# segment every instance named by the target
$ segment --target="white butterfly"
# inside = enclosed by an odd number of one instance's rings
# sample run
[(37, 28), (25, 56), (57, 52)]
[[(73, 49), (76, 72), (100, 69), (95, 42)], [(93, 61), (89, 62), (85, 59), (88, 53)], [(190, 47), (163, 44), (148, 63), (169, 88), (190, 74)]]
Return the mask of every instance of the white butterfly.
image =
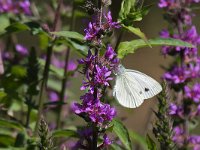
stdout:
[(163, 90), (161, 86), (157, 81), (145, 74), (135, 70), (126, 69), (121, 65), (119, 65), (116, 74), (116, 82), (114, 88), (113, 94), (122, 106), (130, 108), (134, 108), (138, 107), (143, 103), (144, 99), (147, 99), (152, 97), (156, 95)]

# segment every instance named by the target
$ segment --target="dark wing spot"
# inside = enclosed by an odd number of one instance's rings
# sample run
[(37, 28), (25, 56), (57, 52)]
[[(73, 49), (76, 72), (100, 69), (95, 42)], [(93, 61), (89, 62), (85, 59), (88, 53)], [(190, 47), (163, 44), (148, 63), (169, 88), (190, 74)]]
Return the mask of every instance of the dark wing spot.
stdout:
[(141, 94), (142, 94), (142, 91), (138, 92)]
[(148, 92), (150, 90), (147, 88), (145, 88), (145, 92)]

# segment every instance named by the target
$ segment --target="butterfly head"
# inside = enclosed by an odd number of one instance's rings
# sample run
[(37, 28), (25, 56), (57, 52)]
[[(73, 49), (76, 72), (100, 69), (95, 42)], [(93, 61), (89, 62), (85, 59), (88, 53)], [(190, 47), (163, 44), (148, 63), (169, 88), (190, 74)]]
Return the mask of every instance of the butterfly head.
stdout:
[(116, 75), (120, 75), (126, 72), (124, 71), (126, 70), (123, 65), (119, 64), (117, 68), (115, 69), (114, 74)]

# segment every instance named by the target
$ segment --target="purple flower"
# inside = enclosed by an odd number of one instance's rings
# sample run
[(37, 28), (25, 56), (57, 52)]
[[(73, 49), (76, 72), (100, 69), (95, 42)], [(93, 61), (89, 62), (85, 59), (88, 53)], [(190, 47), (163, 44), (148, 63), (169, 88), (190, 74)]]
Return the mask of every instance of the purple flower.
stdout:
[(169, 114), (172, 115), (176, 115), (178, 111), (178, 109), (177, 105), (176, 105), (172, 103), (171, 103), (169, 107)]
[(184, 87), (185, 96), (188, 98), (192, 99), (195, 103), (199, 103), (200, 101), (200, 84), (197, 83), (191, 88), (187, 86)]
[(77, 67), (77, 64), (72, 60), (70, 60), (68, 64), (68, 71), (75, 71)]
[(160, 0), (159, 4), (157, 5), (161, 8), (165, 8), (168, 7), (168, 8), (172, 7), (176, 5), (175, 0)]
[(114, 50), (109, 44), (107, 48), (107, 49), (104, 55), (105, 59), (108, 59), (106, 60), (110, 61), (110, 65), (111, 69), (113, 66), (115, 69), (115, 66), (118, 66), (119, 62), (119, 58), (118, 60), (117, 55)]
[(24, 55), (28, 55), (28, 51), (26, 47), (20, 44), (17, 44), (15, 47), (17, 52), (19, 52), (19, 54)]
[(188, 141), (193, 144), (200, 144), (200, 136), (196, 135), (193, 135), (189, 137)]
[(52, 62), (53, 65), (58, 68), (63, 68), (65, 66), (65, 62), (56, 58), (57, 57), (53, 57), (51, 62)]
[(116, 114), (116, 110), (115, 109), (110, 107), (110, 105), (101, 103), (99, 100), (94, 100), (91, 96), (91, 99), (84, 99), (83, 103), (82, 104), (74, 103), (72, 107), (73, 111), (77, 114), (79, 115), (83, 114), (87, 114), (87, 117), (90, 118), (91, 121), (99, 125), (105, 124), (106, 123), (114, 118)]
[(103, 15), (105, 16), (105, 20), (106, 19), (110, 29), (114, 28), (118, 28), (122, 27), (118, 24), (120, 23), (114, 22), (113, 22), (111, 14), (111, 11), (110, 11), (106, 14), (108, 15)]
[(89, 27), (84, 30), (85, 34), (85, 40), (96, 43), (97, 44), (101, 44), (101, 40), (106, 32), (108, 32), (115, 28), (119, 28), (121, 27), (118, 22), (113, 22), (110, 10), (107, 14), (108, 15), (104, 15), (106, 21), (104, 23), (103, 21), (101, 25), (100, 26), (99, 22), (93, 22), (95, 23), (90, 22), (88, 26)]
[(184, 129), (183, 131), (182, 127), (177, 126), (173, 128), (173, 134), (174, 132), (173, 140), (176, 144), (177, 142), (179, 146), (183, 145), (185, 137), (184, 139)]
[(178, 84), (183, 83), (188, 79), (188, 75), (189, 73), (186, 69), (186, 67), (173, 67), (175, 68), (171, 71), (164, 74), (164, 78), (168, 81), (173, 84)]
[(100, 43), (101, 42), (100, 38), (101, 38), (98, 33), (99, 33), (100, 29), (95, 23), (91, 23), (90, 21), (88, 28), (84, 30), (85, 34), (85, 40), (90, 41), (97, 41), (95, 42)]
[(49, 99), (51, 102), (55, 102), (59, 100), (59, 97), (57, 93), (53, 91), (51, 91), (47, 94), (49, 95)]
[(112, 142), (107, 135), (106, 133), (103, 137), (103, 145), (106, 146), (113, 144), (112, 143)]
[(108, 81), (112, 80), (111, 76), (110, 78), (111, 72), (108, 68), (104, 66), (101, 68), (97, 65), (94, 67), (96, 67), (96, 71), (97, 71), (95, 76), (95, 80), (96, 84), (101, 84), (106, 86), (110, 86), (109, 85)]

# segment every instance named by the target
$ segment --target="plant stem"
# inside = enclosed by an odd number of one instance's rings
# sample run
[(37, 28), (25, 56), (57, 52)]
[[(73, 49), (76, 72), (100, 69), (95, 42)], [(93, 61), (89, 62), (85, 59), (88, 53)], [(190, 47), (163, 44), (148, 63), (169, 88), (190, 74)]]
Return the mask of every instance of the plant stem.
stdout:
[[(31, 104), (28, 104), (27, 107), (28, 105), (28, 109), (26, 119), (26, 124), (25, 125), (27, 129), (29, 126), (30, 116), (32, 108)], [(28, 100), (30, 103), (32, 103), (32, 96), (30, 96)]]
[(93, 139), (92, 146), (92, 150), (97, 150), (97, 146), (98, 136), (98, 132), (96, 128), (96, 126), (97, 125), (93, 124)]
[(37, 120), (35, 128), (35, 136), (37, 133), (38, 127), (42, 113), (44, 100), (43, 95), (44, 91), (46, 87), (46, 85), (48, 78), (49, 67), (51, 62), (51, 58), (53, 46), (49, 46), (47, 50), (47, 57), (44, 70), (43, 75), (43, 79), (41, 85), (41, 89), (39, 97), (38, 111)]
[[(39, 97), (39, 102), (38, 109), (37, 122), (36, 120), (35, 130), (34, 134), (37, 135), (38, 128), (40, 120), (42, 113), (44, 100), (43, 97), (44, 90), (46, 89), (46, 85), (48, 80), (49, 71), (49, 67), (51, 62), (51, 58), (53, 51), (52, 53), (53, 49), (53, 43), (52, 41), (52, 43), (49, 47), (48, 45), (47, 52), (47, 56), (45, 65), (43, 75), (43, 79), (41, 85), (41, 89)], [(55, 17), (53, 25), (53, 31), (55, 31), (57, 27), (58, 22), (60, 17), (60, 9), (62, 5), (63, 1), (64, 0), (58, 0), (58, 5), (55, 13)], [(54, 41), (55, 40), (55, 36), (53, 36), (53, 41)]]
[(114, 49), (117, 54), (117, 49), (120, 43), (124, 33), (124, 30), (123, 30), (121, 31), (120, 32), (120, 33), (115, 46), (115, 49)]
[[(68, 72), (68, 68), (70, 53), (70, 47), (68, 47), (66, 53), (65, 58), (65, 62), (63, 76), (62, 82), (60, 96), (59, 94), (60, 102), (58, 106), (58, 112), (57, 125), (57, 129), (60, 128), (61, 124), (62, 110), (62, 105), (64, 101), (65, 95), (66, 85), (68, 78), (67, 74)], [(70, 27), (70, 31), (73, 30), (74, 24), (75, 24), (74, 19), (75, 18), (74, 15), (74, 11), (75, 11), (74, 7), (74, 3), (71, 5), (73, 5), (72, 8), (73, 6), (72, 10), (72, 14)]]

